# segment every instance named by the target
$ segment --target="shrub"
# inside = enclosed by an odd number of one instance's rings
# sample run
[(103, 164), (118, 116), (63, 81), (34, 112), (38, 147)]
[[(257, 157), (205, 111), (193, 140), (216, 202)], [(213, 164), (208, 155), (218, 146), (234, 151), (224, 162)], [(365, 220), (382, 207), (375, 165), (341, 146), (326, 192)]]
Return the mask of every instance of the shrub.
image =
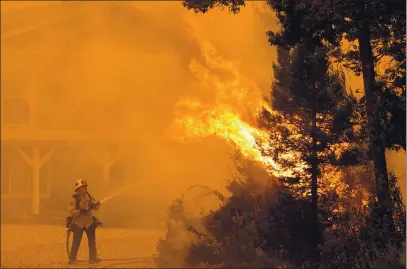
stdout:
[(187, 227), (192, 224), (197, 224), (199, 220), (191, 216), (186, 216), (183, 199), (176, 199), (171, 205), (168, 210), (168, 219), (166, 224), (167, 230), (164, 238), (159, 239), (156, 247), (158, 255), (154, 257), (156, 265), (161, 268), (177, 268), (188, 266), (185, 262), (188, 250), (194, 239), (193, 234), (189, 233)]
[[(347, 196), (338, 198), (327, 194), (319, 201), (323, 205), (329, 205), (326, 209), (328, 224), (319, 228), (320, 234), (310, 233), (309, 203), (308, 199), (302, 199), (292, 193), (289, 188), (281, 185), (273, 178), (259, 180), (250, 165), (245, 167), (240, 167), (240, 172), (245, 178), (238, 176), (227, 185), (231, 195), (227, 198), (217, 192), (213, 192), (222, 202), (221, 207), (199, 218), (186, 216), (182, 199), (174, 201), (169, 210), (168, 230), (165, 237), (158, 242), (156, 262), (158, 267), (195, 267), (218, 268), (232, 267), (237, 268), (249, 267), (286, 268), (364, 268), (368, 269), (389, 268), (402, 268), (402, 241), (405, 237), (405, 208), (399, 191), (395, 184), (397, 180), (394, 175), (390, 175), (390, 182), (393, 205), (394, 229), (389, 233), (383, 235), (377, 225), (376, 202), (372, 197), (367, 205), (363, 201), (355, 202), (355, 192), (362, 192), (362, 189), (355, 190)], [(318, 260), (314, 260), (310, 251), (315, 236), (324, 236), (324, 243), (319, 249), (321, 254)], [(333, 212), (328, 211), (333, 208), (340, 209)], [(380, 244), (385, 241), (385, 248)]]
[(390, 229), (386, 230), (381, 229), (381, 219), (377, 214), (377, 203), (374, 197), (371, 197), (368, 206), (355, 206), (349, 203), (345, 204), (346, 211), (341, 214), (336, 216), (335, 225), (330, 229), (325, 232), (325, 244), (322, 250), (322, 256), (320, 268), (400, 268), (402, 255), (403, 241), (405, 238), (405, 207), (402, 201), (399, 189), (396, 185), (397, 178), (391, 173), (389, 177), (392, 202), (394, 227)]

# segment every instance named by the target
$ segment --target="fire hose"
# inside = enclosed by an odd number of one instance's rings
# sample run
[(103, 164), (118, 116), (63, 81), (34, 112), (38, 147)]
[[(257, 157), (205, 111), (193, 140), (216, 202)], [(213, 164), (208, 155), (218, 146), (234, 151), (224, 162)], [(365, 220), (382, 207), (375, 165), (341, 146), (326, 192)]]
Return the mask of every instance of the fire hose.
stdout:
[[(68, 226), (65, 234), (64, 237), (66, 236), (66, 251), (69, 259), (71, 253), (70, 252), (71, 247), (70, 240), (70, 235), (72, 232), (71, 228), (75, 221), (76, 217), (75, 215), (74, 215), (71, 220), (69, 226)], [(106, 202), (124, 193), (130, 189), (128, 188), (125, 189), (120, 191), (101, 200), (97, 202), (97, 204), (101, 204)], [(103, 226), (101, 222), (95, 217), (93, 217), (93, 219), (95, 227), (96, 228), (100, 226)]]

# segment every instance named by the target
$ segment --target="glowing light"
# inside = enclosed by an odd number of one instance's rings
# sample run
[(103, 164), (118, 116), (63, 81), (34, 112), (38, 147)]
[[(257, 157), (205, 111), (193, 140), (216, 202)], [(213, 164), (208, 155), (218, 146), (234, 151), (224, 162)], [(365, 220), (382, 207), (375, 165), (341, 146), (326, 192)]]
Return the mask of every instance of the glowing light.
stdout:
[[(191, 60), (189, 67), (191, 71), (199, 81), (199, 85), (205, 89), (214, 92), (215, 96), (214, 103), (206, 105), (196, 98), (184, 98), (177, 103), (176, 110), (176, 118), (174, 123), (178, 129), (182, 131), (184, 140), (201, 137), (215, 136), (236, 147), (242, 155), (250, 159), (261, 162), (269, 172), (278, 177), (290, 177), (296, 172), (302, 172), (306, 166), (300, 160), (297, 166), (289, 169), (281, 165), (271, 157), (274, 149), (268, 132), (255, 127), (255, 123), (244, 120), (244, 116), (254, 118), (261, 109), (266, 108), (272, 116), (277, 113), (263, 102), (262, 92), (257, 85), (242, 75), (234, 64), (226, 61), (216, 54), (215, 48), (208, 43), (200, 42), (204, 63), (199, 63), (196, 59)], [(288, 152), (280, 155), (282, 159), (289, 160), (298, 159), (300, 152)], [(221, 79), (213, 69), (228, 77), (228, 79)], [(252, 115), (243, 115), (242, 110)]]

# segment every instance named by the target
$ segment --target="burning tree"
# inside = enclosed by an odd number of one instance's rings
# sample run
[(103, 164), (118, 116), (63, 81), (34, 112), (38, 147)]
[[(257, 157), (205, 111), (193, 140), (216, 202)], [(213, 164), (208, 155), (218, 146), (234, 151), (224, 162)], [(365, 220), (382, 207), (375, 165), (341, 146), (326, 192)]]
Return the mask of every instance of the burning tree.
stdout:
[[(314, 250), (322, 238), (318, 228), (318, 213), (322, 213), (318, 208), (318, 194), (334, 189), (332, 185), (338, 184), (334, 187), (338, 188), (342, 177), (340, 166), (358, 163), (356, 158), (350, 159), (351, 143), (354, 136), (352, 118), (355, 102), (354, 97), (346, 91), (344, 76), (338, 71), (333, 69), (328, 60), (324, 48), (318, 47), (311, 51), (303, 45), (294, 49), (292, 53), (280, 47), (278, 51), (278, 65), (274, 67), (275, 73), (275, 80), (272, 90), (272, 107), (281, 113), (271, 116), (266, 109), (263, 113), (263, 119), (270, 128), (270, 134), (274, 140), (276, 136), (280, 136), (280, 140), (285, 142), (277, 144), (273, 157), (279, 161), (279, 155), (292, 150), (300, 151), (303, 160), (309, 168), (301, 174), (296, 175), (296, 178), (286, 178), (285, 181), (288, 186), (295, 187), (298, 196), (311, 196), (310, 218), (314, 224)], [(282, 122), (288, 122), (298, 127), (299, 132), (293, 141), (292, 130), (288, 128), (283, 124), (275, 124)], [(341, 190), (335, 189), (336, 193), (342, 196), (345, 189)], [(323, 188), (318, 191), (318, 178)], [(294, 164), (285, 162), (286, 167)], [(343, 189), (347, 185), (341, 184)]]

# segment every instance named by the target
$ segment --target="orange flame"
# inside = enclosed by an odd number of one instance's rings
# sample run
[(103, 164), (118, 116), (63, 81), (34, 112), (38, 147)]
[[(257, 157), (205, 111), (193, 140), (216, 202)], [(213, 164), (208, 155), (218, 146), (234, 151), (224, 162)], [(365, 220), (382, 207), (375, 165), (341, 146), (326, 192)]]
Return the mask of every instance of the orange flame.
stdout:
[[(271, 116), (279, 114), (266, 104), (262, 92), (256, 84), (241, 74), (238, 67), (240, 63), (235, 63), (225, 60), (217, 54), (216, 50), (210, 43), (201, 41), (199, 33), (195, 32), (193, 34), (201, 50), (203, 61), (199, 62), (195, 59), (191, 59), (189, 67), (193, 75), (197, 78), (198, 84), (204, 91), (208, 91), (214, 94), (214, 101), (209, 103), (194, 97), (182, 98), (175, 107), (175, 119), (172, 125), (183, 134), (180, 138), (184, 141), (191, 139), (215, 136), (236, 147), (242, 155), (249, 159), (262, 163), (268, 172), (277, 177), (289, 177), (300, 174), (304, 175), (306, 170), (309, 166), (305, 163), (299, 151), (290, 151), (279, 155), (279, 160), (273, 159), (277, 143), (283, 143), (282, 138), (277, 136), (272, 142), (269, 132), (255, 127), (257, 123), (250, 119), (256, 118), (261, 109), (266, 109)], [(338, 168), (327, 166), (321, 167), (324, 177), (319, 179), (321, 184), (319, 192), (337, 192), (340, 197), (344, 197), (350, 188), (343, 180), (343, 174)], [(277, 123), (291, 131), (290, 139), (294, 141), (302, 139), (307, 141), (310, 137), (304, 137), (296, 125), (288, 122)], [(340, 155), (342, 151), (351, 145), (346, 143), (333, 149), (336, 155)], [(285, 167), (279, 163), (283, 160), (295, 164), (295, 167)], [(311, 193), (301, 193), (306, 197)]]
[[(214, 104), (203, 104), (203, 102), (195, 98), (183, 98), (176, 106), (176, 118), (174, 122), (177, 128), (181, 129), (184, 135), (184, 139), (188, 139), (200, 137), (216, 136), (233, 145), (240, 151), (242, 155), (253, 160), (263, 163), (266, 169), (275, 176), (280, 177), (285, 177), (292, 176), (294, 172), (300, 172), (304, 170), (305, 164), (300, 162), (297, 167), (289, 169), (284, 168), (276, 162), (273, 158), (269, 157), (273, 151), (268, 132), (264, 131), (252, 126), (247, 119), (245, 121), (243, 111), (248, 111), (249, 117), (255, 118), (259, 111), (265, 107), (272, 114), (276, 113), (263, 102), (263, 95), (257, 85), (240, 74), (236, 64), (223, 60), (216, 52), (215, 48), (208, 43), (201, 42), (201, 45), (205, 66), (194, 59), (190, 63), (189, 67), (191, 71), (199, 81), (199, 85), (206, 90), (214, 92), (215, 96)], [(280, 157), (284, 159), (292, 159), (299, 156), (299, 152), (289, 152)], [(213, 70), (217, 70), (227, 75), (229, 79), (221, 79)]]

